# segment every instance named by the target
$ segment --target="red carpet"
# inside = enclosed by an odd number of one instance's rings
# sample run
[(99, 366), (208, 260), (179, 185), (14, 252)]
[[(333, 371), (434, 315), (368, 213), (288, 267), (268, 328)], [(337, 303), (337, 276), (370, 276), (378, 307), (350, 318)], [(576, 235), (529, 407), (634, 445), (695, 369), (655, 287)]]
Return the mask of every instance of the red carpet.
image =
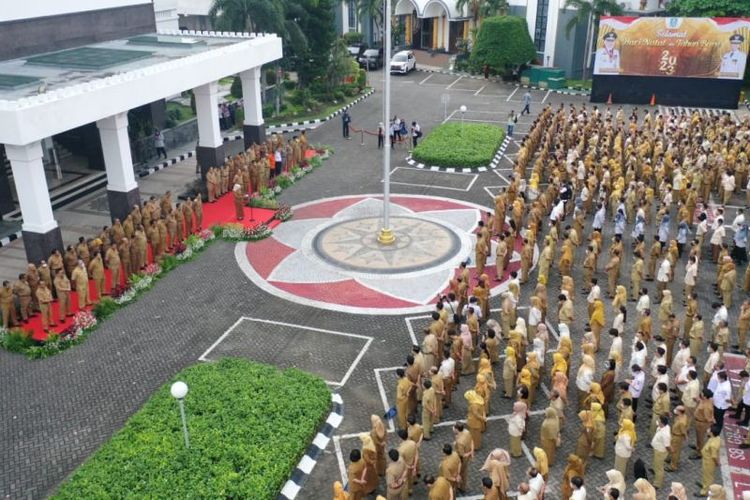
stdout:
[[(251, 228), (263, 223), (272, 228), (281, 223), (273, 218), (275, 210), (256, 208), (252, 209), (253, 220), (251, 220), (251, 210), (249, 206), (244, 208), (245, 217), (241, 222), (236, 220), (232, 194), (227, 193), (214, 203), (203, 203), (203, 228), (209, 228), (213, 225), (228, 223), (242, 223), (244, 227)], [(28, 324), (22, 326), (23, 330), (30, 331), (33, 339), (39, 341), (44, 341), (47, 337), (47, 333), (43, 331), (40, 314), (36, 315), (30, 319)], [(73, 324), (73, 317), (69, 316), (60, 322), (57, 300), (52, 305), (53, 317), (57, 322), (57, 326), (50, 328), (50, 332), (60, 333)], [(74, 314), (79, 311), (77, 293), (70, 292), (71, 312)], [(112, 288), (111, 275), (109, 270), (105, 268), (105, 289), (107, 294)], [(93, 280), (89, 280), (89, 286), (90, 300), (93, 302), (98, 300)], [(153, 253), (149, 245), (148, 254), (149, 262), (153, 262)], [(121, 285), (125, 285), (124, 271), (121, 275)], [(85, 307), (84, 310), (91, 310), (93, 307)]]

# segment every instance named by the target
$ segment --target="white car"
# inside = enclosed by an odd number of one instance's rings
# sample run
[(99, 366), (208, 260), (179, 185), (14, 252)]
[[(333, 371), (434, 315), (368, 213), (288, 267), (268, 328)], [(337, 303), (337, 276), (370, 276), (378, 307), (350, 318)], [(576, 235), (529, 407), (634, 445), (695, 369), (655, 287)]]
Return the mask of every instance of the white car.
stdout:
[(390, 65), (390, 73), (398, 73), (405, 74), (416, 69), (416, 60), (412, 51), (402, 51), (397, 53), (392, 57)]

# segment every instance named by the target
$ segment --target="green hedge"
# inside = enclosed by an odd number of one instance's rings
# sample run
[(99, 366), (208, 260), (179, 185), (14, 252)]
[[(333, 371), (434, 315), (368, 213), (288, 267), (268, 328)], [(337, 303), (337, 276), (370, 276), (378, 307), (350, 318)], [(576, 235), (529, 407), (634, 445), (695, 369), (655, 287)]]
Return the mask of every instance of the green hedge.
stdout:
[[(131, 417), (124, 427), (87, 460), (59, 490), (54, 499), (106, 498), (222, 498), (275, 499), (330, 410), (330, 392), (321, 378), (293, 369), (281, 371), (273, 367), (237, 359), (224, 359), (215, 363), (202, 363), (185, 369), (157, 391), (141, 410)], [(185, 402), (191, 449), (185, 450), (178, 406), (170, 394), (170, 384), (181, 379), (190, 386)]]
[(419, 144), (411, 154), (414, 159), (424, 164), (447, 167), (476, 167), (489, 165), (504, 138), (504, 130), (496, 126), (486, 124), (464, 123), (451, 122), (436, 126)]
[(493, 74), (505, 74), (510, 68), (531, 62), (537, 57), (536, 50), (528, 31), (525, 18), (514, 16), (497, 16), (485, 18), (482, 22), (470, 58), (470, 64), (477, 71), (481, 71), (484, 65), (488, 65)]

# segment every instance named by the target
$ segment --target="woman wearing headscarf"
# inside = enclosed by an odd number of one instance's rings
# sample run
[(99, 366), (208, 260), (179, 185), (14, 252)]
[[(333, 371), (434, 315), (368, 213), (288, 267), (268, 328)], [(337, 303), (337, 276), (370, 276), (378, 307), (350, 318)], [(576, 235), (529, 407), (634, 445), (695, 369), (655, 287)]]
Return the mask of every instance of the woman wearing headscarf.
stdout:
[(475, 372), (474, 364), (472, 359), (473, 353), (473, 340), (468, 325), (462, 323), (461, 328), (461, 332), (460, 336), (462, 341), (462, 347), (461, 370), (462, 375), (471, 374)]
[(670, 498), (673, 497), (677, 500), (687, 500), (688, 498), (686, 490), (683, 484), (679, 482), (671, 482), (671, 488), (669, 494)]
[(519, 372), (516, 384), (517, 386), (517, 396), (521, 389), (525, 389), (525, 394), (521, 397), (526, 400), (528, 400), (530, 387), (532, 380), (531, 371), (525, 367)]
[(541, 426), (540, 437), (540, 444), (547, 457), (549, 465), (554, 465), (556, 456), (556, 452), (560, 435), (560, 422), (556, 410), (549, 406), (545, 411), (545, 417)]
[(548, 458), (546, 453), (543, 448), (538, 447), (533, 448), (533, 454), (535, 458), (534, 466), (537, 470), (542, 476), (546, 483), (548, 479), (549, 469), (549, 465)]
[(486, 472), (492, 481), (493, 485), (498, 494), (498, 499), (507, 500), (507, 493), (510, 487), (509, 476), (509, 467), (511, 462), (511, 458), (506, 450), (500, 448), (496, 448), (489, 454), (480, 470)]
[(602, 300), (596, 299), (593, 304), (593, 309), (589, 321), (594, 340), (595, 352), (598, 352), (600, 343), (601, 332), (605, 324), (605, 315), (604, 304)]
[(615, 292), (615, 296), (612, 300), (612, 304), (611, 305), (613, 310), (618, 310), (620, 306), (625, 306), (627, 303), (627, 290), (625, 286), (621, 285), (617, 285)]
[(537, 358), (540, 363), (540, 367), (541, 371), (539, 375), (544, 376), (544, 374), (546, 363), (545, 357), (548, 347), (549, 337), (548, 330), (545, 324), (541, 323), (537, 328), (537, 333), (532, 343), (532, 348), (537, 354)]
[(530, 306), (528, 316), (528, 326), (531, 334), (535, 335), (540, 324), (543, 324), (542, 317), (541, 303), (539, 298), (533, 295), (530, 299)]
[(552, 383), (553, 389), (557, 391), (564, 405), (567, 405), (568, 401), (567, 394), (569, 381), (568, 378), (563, 371), (558, 370), (554, 374), (552, 379)]
[(594, 424), (593, 439), (593, 454), (595, 458), (603, 459), (605, 454), (606, 426), (606, 418), (601, 404), (597, 402), (591, 402), (591, 411), (593, 415)]
[(585, 398), (589, 393), (595, 370), (595, 362), (593, 357), (585, 353), (582, 358), (582, 363), (578, 370), (575, 383), (578, 391), (578, 405), (579, 409), (584, 407)]
[(484, 411), (484, 401), (482, 397), (477, 394), (474, 390), (470, 390), (463, 394), (468, 403), (467, 426), (471, 435), (475, 450), (481, 449), (482, 435), (486, 426), (486, 415)]
[(568, 366), (563, 353), (558, 351), (553, 353), (552, 357), (553, 361), (552, 367), (550, 371), (553, 381), (555, 372), (562, 372), (564, 376), (568, 371)]
[(539, 324), (543, 324), (546, 320), (547, 312), (548, 301), (547, 292), (547, 286), (543, 283), (537, 283), (535, 290), (534, 297), (538, 298), (540, 302), (539, 303), (542, 313), (542, 322)]
[(718, 484), (713, 484), (709, 486), (708, 497), (712, 500), (727, 500), (726, 491), (724, 487)]
[(236, 220), (242, 220), (244, 216), (244, 207), (245, 195), (242, 191), (242, 186), (239, 184), (235, 184), (233, 188), (233, 197), (235, 210), (235, 214)]
[(484, 402), (483, 404), (484, 410), (485, 415), (489, 414), (489, 408), (491, 392), (491, 388), (489, 383), (488, 383), (486, 375), (481, 373), (477, 373), (476, 382), (474, 390), (479, 396), (481, 396)]
[(333, 495), (332, 500), (348, 500), (349, 496), (345, 490), (341, 482), (336, 480), (333, 485)]
[(578, 416), (582, 426), (579, 436), (576, 442), (576, 451), (575, 453), (585, 464), (592, 450), (594, 429), (595, 425), (593, 412), (590, 410), (583, 410), (578, 413)]
[(527, 353), (527, 359), (525, 367), (530, 373), (529, 398), (529, 406), (533, 405), (536, 393), (540, 380), (540, 366), (536, 351), (532, 351)]
[(602, 404), (604, 410), (605, 416), (608, 416), (608, 409), (614, 398), (616, 378), (616, 361), (613, 359), (608, 359), (606, 364), (607, 369), (602, 376), (599, 385), (604, 396), (604, 401)]
[(557, 352), (560, 352), (563, 356), (567, 364), (567, 370), (566, 374), (569, 378), (570, 362), (570, 357), (572, 353), (573, 348), (572, 341), (570, 337), (570, 333), (568, 325), (564, 323), (559, 323), (558, 326), (559, 337), (558, 341)]
[(665, 289), (662, 293), (662, 298), (661, 302), (659, 306), (658, 317), (660, 325), (660, 332), (661, 336), (666, 338), (664, 330), (666, 324), (669, 319), (670, 314), (672, 314), (673, 310), (673, 301), (671, 291)]
[(611, 489), (617, 489), (619, 493), (619, 498), (625, 499), (626, 484), (622, 473), (615, 469), (611, 469), (605, 472), (609, 482), (599, 490), (603, 493), (605, 500), (610, 498), (608, 494)]
[(596, 402), (600, 404), (604, 404), (605, 398), (601, 388), (600, 384), (596, 382), (592, 382), (589, 393), (584, 402), (584, 408), (590, 408), (592, 403)]
[(635, 481), (634, 486), (636, 491), (633, 495), (633, 500), (657, 500), (656, 491), (654, 487), (644, 478), (640, 478)]
[(567, 292), (567, 297), (571, 300), (573, 300), (575, 292), (575, 286), (574, 281), (572, 277), (568, 275), (562, 276), (561, 281), (561, 291)]
[(510, 438), (510, 452), (512, 457), (521, 457), (523, 454), (521, 443), (521, 439), (525, 429), (527, 408), (526, 404), (520, 401), (516, 401), (513, 406), (513, 412), (508, 421), (508, 431)]
[(387, 433), (382, 419), (377, 415), (373, 414), (371, 417), (371, 427), (370, 436), (375, 446), (377, 453), (377, 458), (376, 467), (378, 476), (382, 476), (385, 474), (386, 462), (386, 455)]
[(362, 490), (368, 494), (374, 491), (377, 487), (379, 482), (379, 478), (377, 470), (377, 449), (369, 433), (363, 433), (359, 436), (362, 443), (362, 456), (365, 466), (365, 484)]
[(628, 462), (636, 445), (637, 437), (633, 421), (629, 419), (623, 419), (621, 423), (620, 428), (616, 436), (615, 449), (615, 459), (614, 468), (621, 472), (625, 477), (627, 474)]
[(569, 481), (575, 476), (584, 477), (585, 473), (585, 467), (583, 461), (575, 454), (568, 455), (568, 461), (563, 475), (561, 488), (562, 490), (562, 496), (563, 500), (569, 500), (572, 494), (572, 488)]
[(505, 390), (504, 398), (509, 399), (513, 398), (515, 390), (514, 384), (516, 377), (516, 353), (514, 347), (508, 346), (505, 350), (505, 359), (503, 363), (503, 372), (504, 392)]

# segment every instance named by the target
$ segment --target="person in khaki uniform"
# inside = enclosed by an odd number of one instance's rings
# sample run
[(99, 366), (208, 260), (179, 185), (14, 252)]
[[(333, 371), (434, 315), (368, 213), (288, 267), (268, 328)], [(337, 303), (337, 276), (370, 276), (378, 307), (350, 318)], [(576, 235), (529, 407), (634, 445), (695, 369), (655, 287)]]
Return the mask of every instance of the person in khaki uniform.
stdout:
[(457, 422), (453, 427), (454, 438), (453, 447), (460, 459), (461, 463), (461, 467), (460, 480), (458, 484), (458, 490), (462, 492), (466, 490), (469, 467), (474, 455), (474, 450), (473, 443), (470, 432), (467, 430), (462, 422)]
[(419, 459), (419, 455), (417, 443), (409, 438), (408, 433), (406, 429), (400, 429), (397, 433), (401, 441), (398, 450), (399, 455), (406, 465), (407, 470), (406, 485), (405, 483), (406, 496), (411, 494), (414, 482), (417, 475), (417, 464)]
[(88, 273), (90, 277), (94, 282), (94, 286), (96, 291), (96, 302), (100, 301), (106, 291), (105, 288), (105, 280), (104, 267), (100, 253), (96, 253), (88, 265)]
[(194, 229), (192, 202), (189, 199), (183, 203), (183, 213), (185, 221), (186, 235), (189, 235), (193, 233)]
[(681, 405), (676, 407), (674, 411), (675, 417), (672, 424), (671, 429), (670, 458), (670, 465), (666, 470), (673, 473), (679, 469), (681, 451), (688, 434), (689, 423), (685, 408)]
[(504, 234), (500, 234), (497, 245), (496, 250), (496, 281), (499, 281), (503, 279), (505, 268), (506, 256), (508, 253), (508, 245)]
[(655, 240), (650, 249), (647, 277), (646, 276), (646, 281), (653, 281), (655, 277), (657, 263), (662, 251), (662, 247), (658, 237), (656, 235)]
[(193, 203), (193, 211), (195, 216), (196, 226), (197, 231), (203, 229), (203, 215), (202, 200), (199, 194), (194, 198)]
[(58, 311), (61, 321), (67, 316), (72, 316), (71, 310), (70, 299), (71, 283), (63, 270), (61, 270), (55, 275), (54, 284), (59, 303), (58, 307)]
[(116, 247), (113, 245), (108, 248), (106, 254), (106, 259), (107, 267), (111, 273), (111, 277), (112, 289), (119, 289), (121, 286), (121, 261), (119, 253)]
[(20, 274), (18, 280), (13, 283), (13, 291), (19, 300), (19, 308), (20, 310), (22, 323), (26, 323), (33, 312), (31, 308), (32, 300), (31, 294), (32, 296), (31, 288), (27, 283), (25, 274)]
[(636, 252), (634, 262), (632, 267), (630, 276), (631, 280), (631, 300), (636, 301), (638, 298), (638, 294), (640, 289), (641, 281), (643, 278), (643, 271), (644, 263), (641, 254), (638, 252)]
[(84, 263), (87, 267), (90, 260), (90, 255), (89, 248), (86, 242), (84, 237), (80, 237), (79, 242), (76, 247), (76, 250), (79, 260), (83, 260)]
[(431, 438), (432, 428), (438, 419), (437, 413), (438, 413), (435, 390), (432, 386), (431, 380), (427, 379), (423, 381), (424, 390), (422, 396), (422, 424), (424, 432), (424, 438), (430, 440)]
[(57, 325), (54, 319), (52, 307), (52, 301), (53, 299), (51, 290), (47, 286), (46, 281), (41, 281), (36, 291), (36, 294), (40, 309), (42, 325), (45, 332), (49, 332), (49, 327)]
[(701, 458), (702, 451), (709, 428), (714, 424), (713, 397), (712, 391), (708, 389), (703, 389), (698, 405), (695, 410), (694, 417), (694, 423), (696, 439), (696, 443), (695, 447), (696, 453), (689, 458), (695, 460)]
[(79, 260), (78, 266), (73, 271), (71, 279), (75, 284), (78, 300), (78, 308), (82, 309), (91, 304), (89, 297), (89, 279), (84, 260)]
[(669, 424), (669, 419), (668, 415), (662, 415), (659, 419), (658, 424), (658, 428), (651, 441), (653, 452), (653, 458), (652, 467), (654, 471), (654, 478), (652, 483), (655, 488), (662, 488), (664, 480), (664, 463), (670, 451), (671, 439), (671, 432)]
[(396, 390), (396, 404), (398, 424), (399, 429), (407, 429), (407, 418), (409, 414), (409, 395), (412, 389), (412, 384), (406, 376), (403, 368), (399, 368), (395, 371), (399, 378)]
[(467, 426), (471, 435), (475, 451), (481, 449), (482, 439), (482, 434), (485, 430), (487, 417), (484, 412), (484, 400), (474, 390), (470, 390), (463, 394), (468, 403), (468, 407)]
[(478, 275), (483, 274), (486, 263), (489, 250), (486, 240), (482, 237), (481, 233), (477, 234), (477, 239), (475, 247), (475, 251), (476, 269)]
[(18, 323), (15, 302), (15, 295), (12, 287), (8, 280), (2, 282), (2, 288), (0, 288), (0, 310), (2, 314), (3, 328), (7, 329), (10, 326), (16, 326)]
[(608, 292), (609, 298), (614, 298), (618, 280), (619, 276), (620, 266), (620, 256), (619, 251), (615, 250), (605, 268), (608, 275)]
[(363, 500), (366, 496), (368, 492), (365, 491), (365, 486), (366, 482), (365, 478), (367, 471), (365, 461), (362, 459), (360, 450), (355, 449), (350, 452), (350, 460), (351, 462), (348, 468), (348, 474), (349, 500)]
[(450, 444), (445, 444), (443, 447), (443, 452), (444, 456), (439, 466), (438, 477), (443, 477), (449, 481), (454, 493), (460, 484), (461, 480), (461, 459)]
[(55, 249), (48, 259), (48, 263), (50, 268), (52, 280), (57, 275), (58, 271), (64, 269), (64, 263), (63, 258), (59, 250)]
[(77, 266), (78, 258), (76, 251), (74, 250), (72, 246), (68, 246), (63, 257), (65, 270), (67, 277), (70, 278), (74, 269)]
[(691, 356), (697, 359), (703, 347), (704, 335), (704, 322), (701, 314), (697, 312), (688, 334), (690, 345)]
[(723, 265), (723, 273), (719, 285), (721, 292), (724, 305), (728, 308), (731, 308), (732, 304), (732, 298), (733, 290), (736, 285), (737, 272), (735, 264), (730, 260)]
[(408, 471), (406, 464), (401, 458), (397, 449), (391, 449), (388, 453), (390, 462), (386, 469), (385, 475), (386, 481), (386, 500), (408, 500), (408, 488), (406, 488), (406, 482)]
[[(132, 266), (132, 272), (137, 272), (147, 265), (148, 261), (148, 243), (145, 232), (141, 225), (138, 230), (136, 230), (134, 238), (134, 244), (136, 251), (137, 261), (133, 260), (131, 264)], [(180, 226), (178, 222), (177, 230), (179, 239)], [(130, 275), (127, 273), (126, 277)]]
[(703, 496), (707, 495), (709, 487), (714, 483), (715, 470), (719, 464), (719, 457), (721, 446), (720, 434), (721, 428), (717, 425), (713, 425), (710, 429), (709, 437), (705, 444), (701, 449), (702, 471), (702, 487), (700, 493)]

